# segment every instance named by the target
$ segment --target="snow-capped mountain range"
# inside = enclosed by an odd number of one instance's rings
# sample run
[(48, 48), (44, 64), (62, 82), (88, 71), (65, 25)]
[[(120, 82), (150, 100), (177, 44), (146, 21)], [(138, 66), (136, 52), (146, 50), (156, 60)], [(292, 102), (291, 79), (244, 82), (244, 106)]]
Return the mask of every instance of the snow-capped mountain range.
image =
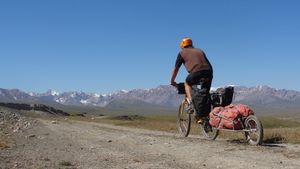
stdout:
[[(91, 106), (105, 107), (114, 101), (133, 102), (141, 103), (141, 102), (153, 105), (157, 105), (167, 107), (177, 107), (180, 100), (183, 96), (178, 95), (175, 88), (171, 86), (166, 85), (162, 85), (155, 88), (149, 89), (134, 89), (129, 91), (121, 90), (113, 93), (103, 94), (96, 93), (74, 92), (66, 92), (60, 93), (53, 90), (49, 90), (44, 93), (37, 93), (29, 92), (31, 93), (24, 92), (18, 89), (0, 89), (0, 102), (39, 102), (43, 103), (48, 102), (56, 103), (64, 105)], [(247, 104), (254, 105), (258, 105), (271, 106), (278, 105), (280, 108), (283, 104), (285, 106), (300, 107), (300, 92), (292, 90), (280, 89), (276, 89), (269, 86), (263, 85), (259, 85), (261, 86), (251, 87), (235, 86), (234, 102), (241, 102)]]
[[(117, 91), (112, 93), (101, 94), (97, 93), (73, 92), (66, 92), (60, 93), (53, 90), (49, 90), (45, 93), (24, 93), (25, 95), (28, 94), (33, 97), (40, 98), (44, 100), (53, 101), (65, 105), (85, 105), (103, 107), (107, 106), (110, 103), (115, 100), (136, 101), (141, 101), (147, 103), (165, 106), (163, 105), (169, 106), (173, 104), (174, 100), (176, 101), (181, 98), (176, 92), (174, 88), (170, 86), (161, 86), (151, 89), (136, 89), (128, 91), (124, 90)], [(20, 97), (21, 100), (24, 97)], [(18, 99), (18, 97), (15, 98)]]

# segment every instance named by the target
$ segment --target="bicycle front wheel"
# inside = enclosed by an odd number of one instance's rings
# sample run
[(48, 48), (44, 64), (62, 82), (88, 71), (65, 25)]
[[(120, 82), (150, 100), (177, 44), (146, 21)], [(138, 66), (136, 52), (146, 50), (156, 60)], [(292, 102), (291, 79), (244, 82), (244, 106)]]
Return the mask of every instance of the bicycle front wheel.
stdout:
[(177, 128), (179, 132), (183, 137), (187, 137), (189, 134), (191, 126), (191, 115), (188, 111), (188, 103), (184, 100), (183, 100), (180, 105), (177, 118)]

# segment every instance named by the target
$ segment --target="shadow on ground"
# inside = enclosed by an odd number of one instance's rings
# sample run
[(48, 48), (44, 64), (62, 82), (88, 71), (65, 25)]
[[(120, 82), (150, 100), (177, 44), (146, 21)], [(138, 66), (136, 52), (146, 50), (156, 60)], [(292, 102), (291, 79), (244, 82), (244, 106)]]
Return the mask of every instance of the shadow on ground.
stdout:
[[(280, 144), (283, 144), (285, 140), (284, 137), (277, 136), (275, 137), (268, 138), (264, 140), (261, 146), (272, 147), (284, 147), (284, 146)], [(227, 142), (235, 144), (248, 144), (248, 142), (244, 139), (233, 139), (231, 140), (227, 140)]]

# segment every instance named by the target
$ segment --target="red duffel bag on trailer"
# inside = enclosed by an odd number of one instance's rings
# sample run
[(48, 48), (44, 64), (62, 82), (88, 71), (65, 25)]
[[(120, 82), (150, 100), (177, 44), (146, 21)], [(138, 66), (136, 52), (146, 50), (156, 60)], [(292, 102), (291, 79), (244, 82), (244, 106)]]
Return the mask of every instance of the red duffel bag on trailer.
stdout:
[(213, 127), (221, 129), (231, 129), (238, 130), (242, 129), (242, 123), (239, 119), (242, 117), (247, 117), (250, 115), (254, 115), (254, 113), (247, 105), (239, 104), (235, 105), (231, 104), (225, 107), (216, 107), (211, 111), (209, 115), (210, 119), (209, 124)]

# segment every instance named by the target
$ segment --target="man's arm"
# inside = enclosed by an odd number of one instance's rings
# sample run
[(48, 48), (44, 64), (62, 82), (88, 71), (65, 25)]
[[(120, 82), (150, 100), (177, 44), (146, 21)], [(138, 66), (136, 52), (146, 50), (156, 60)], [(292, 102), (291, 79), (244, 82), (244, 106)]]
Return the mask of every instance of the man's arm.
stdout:
[(174, 85), (172, 86), (176, 85), (176, 84), (175, 80), (178, 73), (180, 67), (184, 61), (180, 53), (179, 53), (177, 57), (175, 65), (171, 75), (171, 82), (170, 80), (171, 85)]
[(176, 84), (175, 80), (179, 70), (180, 69), (176, 66), (175, 65), (171, 75), (171, 82), (170, 80), (171, 85), (174, 85), (172, 86), (176, 85)]

